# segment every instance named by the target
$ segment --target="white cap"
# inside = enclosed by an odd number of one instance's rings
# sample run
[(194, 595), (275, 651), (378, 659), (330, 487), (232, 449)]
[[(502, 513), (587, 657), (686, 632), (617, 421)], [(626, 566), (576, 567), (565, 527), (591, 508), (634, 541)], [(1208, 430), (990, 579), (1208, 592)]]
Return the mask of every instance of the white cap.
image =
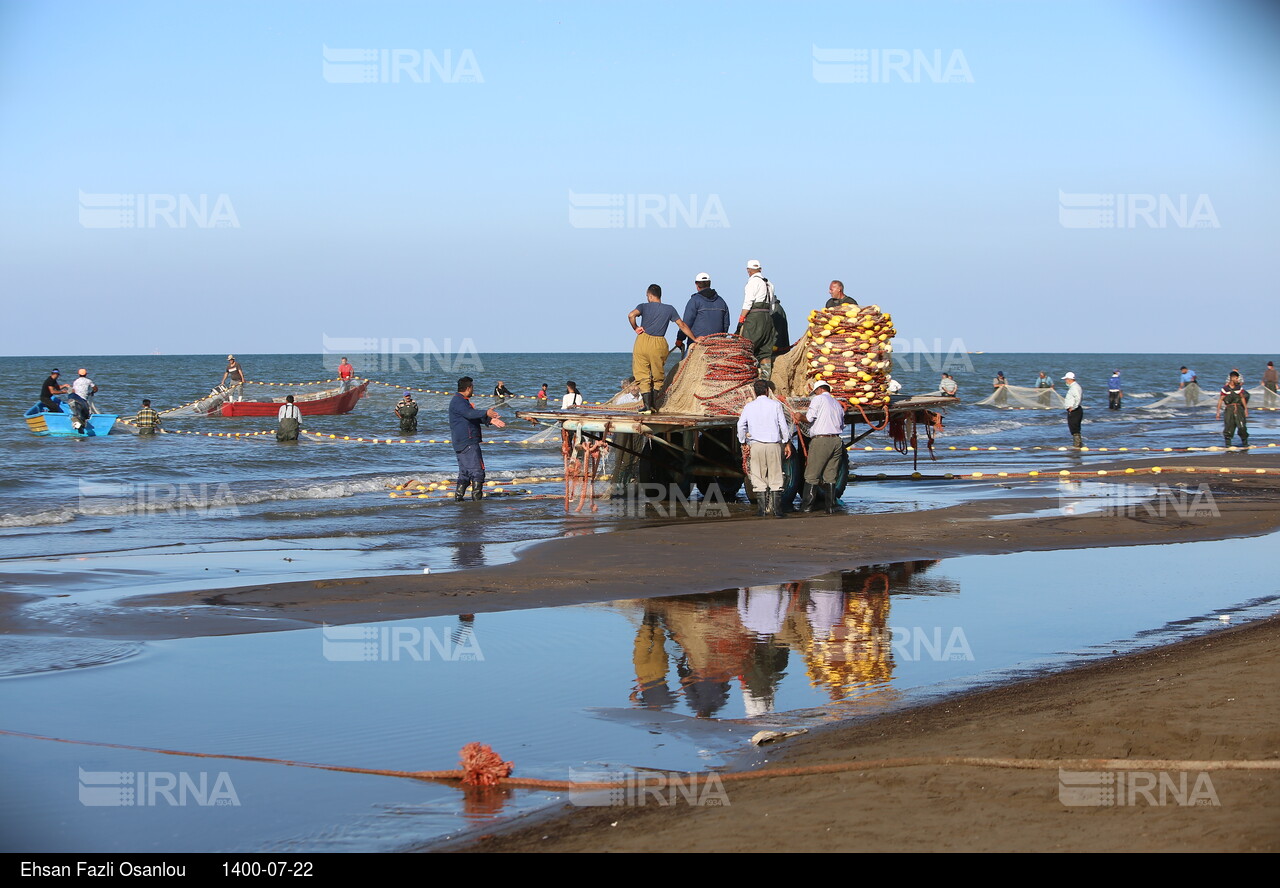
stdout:
[(830, 390), (830, 384), (825, 381), (821, 380), (815, 380), (811, 386), (811, 390), (814, 391), (821, 387), (824, 387)]
[(695, 282), (710, 282), (711, 279), (709, 274), (704, 272), (705, 273), (700, 273), (695, 276)]
[(746, 268), (750, 269), (755, 270), (761, 269), (761, 264), (757, 259), (748, 260)]
[(234, 356), (230, 354), (227, 357), (228, 360), (233, 360), (234, 358)]
[(1064, 380), (1074, 380), (1076, 375), (1072, 372), (1068, 371), (1062, 378)]

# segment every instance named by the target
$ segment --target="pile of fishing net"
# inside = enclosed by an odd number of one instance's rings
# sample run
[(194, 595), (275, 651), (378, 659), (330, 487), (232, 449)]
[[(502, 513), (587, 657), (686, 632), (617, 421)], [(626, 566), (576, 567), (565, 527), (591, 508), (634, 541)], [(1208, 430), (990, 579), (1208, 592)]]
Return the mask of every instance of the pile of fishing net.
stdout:
[[(793, 351), (802, 351), (806, 379), (829, 382), (833, 396), (852, 405), (860, 405), (864, 408), (883, 408), (889, 404), (888, 380), (892, 369), (891, 342), (895, 334), (891, 316), (875, 305), (862, 307), (851, 305), (811, 311), (807, 339), (797, 344)], [(792, 391), (788, 395), (799, 396), (803, 393)]]
[(991, 395), (977, 403), (978, 405), (1012, 409), (1064, 409), (1065, 405), (1062, 396), (1052, 388), (1042, 388), (1005, 385), (995, 389)]
[(750, 340), (735, 334), (715, 334), (703, 338), (702, 342), (692, 344), (687, 355), (670, 376), (663, 390), (659, 408), (662, 413), (697, 415), (739, 415), (744, 406), (755, 398), (753, 384), (758, 377), (759, 371)]

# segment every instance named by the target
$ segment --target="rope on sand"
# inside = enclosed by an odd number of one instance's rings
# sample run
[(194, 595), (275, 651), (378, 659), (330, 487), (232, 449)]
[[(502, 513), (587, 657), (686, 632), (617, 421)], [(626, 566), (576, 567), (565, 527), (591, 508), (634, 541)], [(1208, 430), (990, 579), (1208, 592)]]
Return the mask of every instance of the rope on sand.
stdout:
[[(928, 766), (949, 766), (1034, 770), (1047, 769), (1096, 770), (1261, 771), (1280, 770), (1280, 759), (1254, 760), (1117, 759), (1107, 758), (1058, 759), (958, 756), (912, 756), (738, 772), (681, 772), (645, 771), (651, 774), (678, 774), (684, 781), (738, 781)], [(346, 773), (457, 783), (466, 786), (498, 786), (544, 790), (585, 791), (622, 788), (629, 785), (629, 781), (583, 782), (510, 777), (515, 764), (504, 760), (486, 744), (470, 743), (461, 749), (458, 769), (413, 771), (353, 767), (258, 756), (208, 753), (55, 737), (0, 729), (0, 734), (21, 738), (185, 757), (206, 758), (274, 764)]]

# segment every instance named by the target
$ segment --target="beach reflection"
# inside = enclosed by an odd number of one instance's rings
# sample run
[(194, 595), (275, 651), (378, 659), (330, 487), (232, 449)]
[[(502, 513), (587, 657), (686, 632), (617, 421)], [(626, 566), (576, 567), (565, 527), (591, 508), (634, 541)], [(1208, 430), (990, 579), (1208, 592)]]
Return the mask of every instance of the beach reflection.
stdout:
[(698, 718), (722, 717), (735, 687), (740, 689), (748, 717), (774, 712), (777, 692), (784, 680), (796, 681), (801, 661), (808, 684), (823, 691), (832, 702), (893, 700), (894, 655), (888, 621), (893, 594), (959, 594), (959, 584), (952, 579), (923, 577), (938, 561), (915, 561), (869, 567), (825, 575), (808, 581), (748, 587), (701, 595), (633, 601), (640, 614), (632, 655), (636, 678), (630, 697), (633, 705), (656, 710), (676, 709), (681, 700)]

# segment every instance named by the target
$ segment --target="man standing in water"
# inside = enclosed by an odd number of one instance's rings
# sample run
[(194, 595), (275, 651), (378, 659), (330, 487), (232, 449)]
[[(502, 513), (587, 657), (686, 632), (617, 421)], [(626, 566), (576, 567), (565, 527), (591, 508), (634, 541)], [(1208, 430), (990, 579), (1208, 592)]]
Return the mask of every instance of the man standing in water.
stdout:
[(1262, 377), (1262, 384), (1264, 391), (1264, 406), (1271, 408), (1276, 407), (1280, 380), (1274, 362), (1269, 361)]
[(1109, 405), (1109, 409), (1118, 410), (1121, 408), (1122, 395), (1122, 383), (1119, 369), (1115, 370), (1110, 378), (1108, 383)]
[(284, 404), (278, 412), (278, 419), (277, 440), (281, 442), (297, 441), (299, 437), (300, 424), (302, 415), (293, 395), (288, 395)]
[(777, 331), (772, 317), (776, 301), (773, 285), (762, 275), (761, 263), (753, 258), (747, 262), (748, 281), (744, 289), (744, 299), (738, 322), (739, 333), (751, 341), (755, 356), (760, 366), (760, 378), (767, 380), (771, 377), (774, 350), (777, 339)]
[(1062, 379), (1068, 383), (1067, 393), (1063, 401), (1066, 411), (1068, 427), (1073, 439), (1073, 445), (1078, 448), (1083, 448), (1081, 429), (1083, 415), (1082, 400), (1082, 388), (1076, 381), (1075, 373), (1068, 371)]
[(1249, 438), (1247, 425), (1248, 405), (1248, 392), (1244, 390), (1242, 379), (1237, 371), (1233, 370), (1220, 392), (1214, 419), (1222, 418), (1224, 422), (1223, 431), (1225, 446), (1232, 448), (1234, 435), (1238, 430), (1241, 440), (1241, 446), (1247, 448)]
[(463, 377), (458, 380), (457, 391), (449, 404), (449, 417), (451, 437), (459, 467), (459, 472), (454, 497), (457, 502), (462, 502), (470, 485), (473, 502), (482, 499), (484, 494), (485, 469), (481, 447), (482, 434), (480, 425), (491, 425), (500, 429), (505, 427), (505, 423), (493, 407), (486, 410), (474, 407), (470, 400), (474, 392), (474, 380), (470, 377)]

